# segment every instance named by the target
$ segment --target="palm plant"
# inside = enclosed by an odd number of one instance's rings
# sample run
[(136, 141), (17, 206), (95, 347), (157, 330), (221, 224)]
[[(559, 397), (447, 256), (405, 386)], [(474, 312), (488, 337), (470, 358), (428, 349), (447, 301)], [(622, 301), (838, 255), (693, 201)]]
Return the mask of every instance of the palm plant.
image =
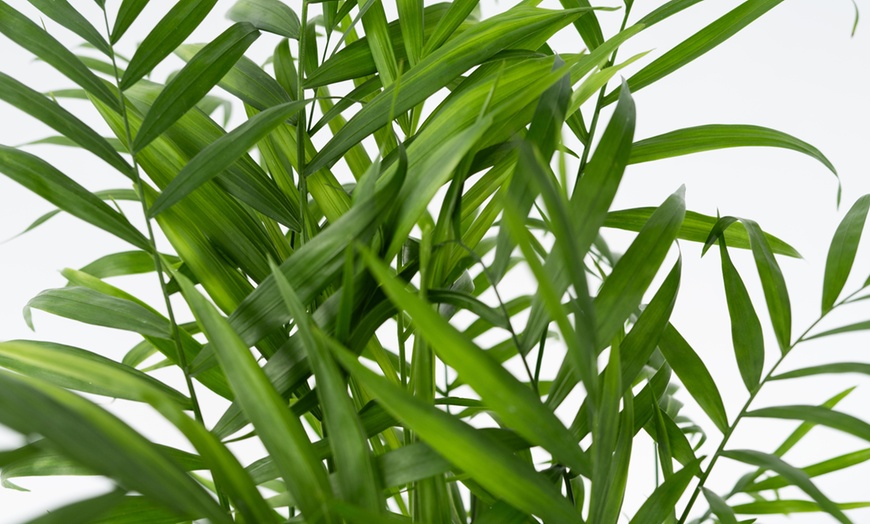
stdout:
[[(140, 342), (127, 351), (106, 356), (60, 343), (24, 340), (0, 341), (0, 423), (32, 439), (22, 448), (0, 452), (3, 482), (30, 475), (101, 475), (115, 482), (115, 491), (56, 510), (32, 522), (249, 522), (594, 523), (735, 522), (747, 515), (818, 511), (848, 523), (847, 511), (870, 503), (834, 503), (811, 479), (870, 459), (866, 452), (846, 454), (799, 470), (781, 457), (817, 424), (870, 440), (870, 424), (833, 408), (849, 391), (816, 406), (755, 407), (752, 402), (768, 382), (828, 373), (867, 372), (866, 364), (842, 362), (778, 373), (790, 350), (805, 340), (869, 328), (865, 322), (793, 337), (789, 296), (776, 256), (798, 256), (795, 250), (751, 220), (687, 212), (682, 187), (654, 207), (611, 209), (627, 165), (739, 145), (780, 147), (808, 155), (837, 173), (817, 148), (780, 131), (750, 125), (705, 125), (637, 140), (633, 94), (708, 52), (783, 1), (747, 0), (618, 83), (613, 78), (645, 55), (619, 59), (619, 48), (636, 35), (701, 1), (670, 0), (636, 20), (629, 0), (615, 13), (575, 0), (551, 10), (526, 1), (482, 20), (476, 0), (434, 4), (400, 0), (392, 22), (381, 0), (285, 3), (280, 0), (241, 0), (228, 12), (233, 24), (206, 45), (184, 43), (214, 8), (217, 0), (180, 0), (153, 26), (128, 59), (116, 51), (148, 0), (96, 1), (99, 19), (65, 0), (29, 0), (42, 14), (87, 42), (74, 52), (8, 2), (0, 2), (0, 32), (68, 78), (76, 87), (44, 94), (0, 72), (0, 98), (58, 132), (44, 142), (86, 149), (125, 179), (121, 188), (93, 193), (24, 147), (0, 146), (0, 171), (68, 213), (129, 243), (134, 249), (104, 256), (85, 267), (62, 271), (70, 285), (41, 292), (25, 306), (77, 321), (136, 333)], [(749, 399), (730, 419), (710, 371), (670, 320), (681, 284), (677, 240), (718, 247), (737, 362)], [(834, 235), (827, 261), (820, 319), (864, 297), (865, 285), (843, 297), (870, 204), (870, 195), (855, 202)], [(130, 400), (147, 406), (182, 434), (190, 451), (149, 441), (130, 425), (79, 393)], [(772, 453), (731, 448), (728, 439), (745, 418), (801, 420), (799, 428)], [(640, 508), (624, 508), (633, 445), (642, 438), (654, 441), (661, 478)], [(763, 325), (730, 253), (743, 249), (752, 253), (779, 353), (766, 370)], [(707, 458), (695, 455), (706, 437), (673, 396), (679, 384), (710, 420), (720, 446)], [(106, 279), (154, 272), (163, 302), (152, 306)], [(752, 467), (729, 492), (716, 493), (706, 484), (718, 461), (727, 458)], [(230, 131), (215, 120), (230, 95), (247, 120)], [(245, 466), (229, 447), (237, 441), (261, 442), (266, 454)], [(602, 234), (606, 227), (637, 233), (623, 254), (612, 252)], [(531, 271), (534, 285), (508, 297), (507, 283), (519, 266)], [(150, 73), (174, 52), (186, 64), (162, 83)], [(245, 55), (255, 40), (273, 38), (274, 50), (262, 66)], [(572, 30), (579, 53), (558, 52), (552, 36)], [(64, 109), (66, 99), (85, 99), (94, 111), (87, 118)], [(223, 415), (209, 420), (202, 398), (220, 397)], [(620, 28), (607, 36), (598, 21), (601, 16), (619, 16)], [(775, 494), (787, 485), (802, 489), (804, 498), (784, 501)], [(104, 137), (83, 120), (99, 116), (114, 136)], [(153, 372), (175, 368), (181, 380)], [(145, 217), (141, 228), (122, 209)]]

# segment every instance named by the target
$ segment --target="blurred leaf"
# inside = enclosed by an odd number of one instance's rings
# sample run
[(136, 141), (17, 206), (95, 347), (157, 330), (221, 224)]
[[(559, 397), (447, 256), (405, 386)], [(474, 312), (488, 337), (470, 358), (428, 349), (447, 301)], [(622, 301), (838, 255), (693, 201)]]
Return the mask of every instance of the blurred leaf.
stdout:
[(101, 517), (118, 506), (125, 497), (125, 492), (119, 488), (112, 492), (89, 499), (80, 501), (51, 511), (45, 515), (28, 521), (28, 524), (90, 524), (99, 521)]
[(168, 458), (153, 444), (114, 416), (79, 396), (37, 380), (0, 371), (0, 422), (18, 432), (42, 434), (54, 447), (67, 456), (99, 473), (115, 479), (128, 489), (135, 490), (186, 517), (207, 518), (216, 523), (234, 522), (200, 485), (189, 476), (175, 461)]
[(760, 418), (774, 418), (803, 421), (818, 424), (850, 434), (870, 442), (870, 424), (856, 417), (824, 407), (807, 405), (792, 405), (790, 406), (778, 406), (763, 408), (747, 412), (745, 416)]
[(251, 24), (239, 23), (229, 28), (209, 44), (202, 48), (167, 85), (157, 98), (143, 120), (133, 142), (132, 151), (137, 153), (173, 124), (204, 97), (234, 65), (260, 34)]
[(855, 202), (838, 227), (832, 239), (828, 254), (826, 263), (822, 296), (822, 313), (826, 313), (832, 309), (844, 286), (850, 274), (870, 207), (870, 195), (864, 195)]
[[(758, 515), (773, 514), (777, 515), (784, 514), (818, 512), (827, 512), (821, 505), (813, 501), (799, 500), (760, 500), (743, 504), (735, 505), (733, 508), (736, 513)], [(835, 505), (841, 510), (860, 509), (870, 507), (870, 502), (854, 502), (852, 503), (839, 503)]]
[(827, 374), (857, 373), (870, 375), (870, 364), (861, 362), (838, 362), (802, 368), (780, 373), (771, 377), (770, 380), (781, 380)]
[[(870, 460), (870, 448), (850, 453), (849, 453), (815, 464), (801, 468), (809, 477), (813, 477), (845, 469)], [(743, 490), (746, 492), (751, 492), (780, 489), (790, 485), (790, 481), (784, 477), (780, 476), (774, 476), (754, 483), (748, 486)]]
[(703, 488), (703, 493), (709, 504), (712, 512), (718, 517), (721, 524), (737, 524), (736, 516), (733, 510), (724, 499), (714, 492), (706, 488)]

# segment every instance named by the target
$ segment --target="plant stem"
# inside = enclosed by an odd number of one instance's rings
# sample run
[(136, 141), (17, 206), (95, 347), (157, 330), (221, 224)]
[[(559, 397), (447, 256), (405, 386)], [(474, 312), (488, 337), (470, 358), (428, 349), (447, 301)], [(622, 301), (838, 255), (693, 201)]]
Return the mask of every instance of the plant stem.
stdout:
[[(145, 185), (142, 179), (136, 156), (132, 149), (133, 138), (129, 121), (124, 93), (121, 87), (121, 82), (114, 48), (114, 44), (109, 44), (110, 54), (116, 86), (118, 90), (122, 119), (124, 124), (125, 136), (133, 168), (134, 180), (147, 230), (149, 244), (152, 254), (155, 269), (163, 297), (170, 325), (170, 335), (175, 345), (177, 362), (183, 374), (190, 399), (193, 413), (196, 421), (204, 426), (202, 413), (192, 379), (190, 375), (187, 359), (180, 337), (180, 331), (171, 302), (166, 281), (164, 279), (165, 268), (157, 246), (151, 220), (148, 216), (148, 207), (145, 194)], [(214, 480), (216, 493), (222, 506), (229, 511), (229, 503), (227, 498), (219, 487), (218, 482)], [(111, 43), (111, 31), (105, 6), (103, 15), (107, 35)]]
[[(297, 142), (298, 186), (299, 197), (301, 233), (299, 240), (300, 246), (308, 241), (308, 226), (307, 222), (308, 208), (308, 201), (307, 182), (305, 174), (306, 154), (305, 142), (306, 114), (303, 106), (298, 113), (296, 126)], [(306, 52), (308, 7), (308, 0), (302, 0), (301, 23), (299, 43), (297, 85), (297, 100), (304, 100), (305, 56)]]
[(786, 351), (781, 354), (774, 365), (760, 382), (758, 386), (751, 392), (749, 397), (724, 435), (720, 444), (712, 456), (708, 465), (700, 477), (697, 485), (678, 523), (684, 524), (695, 501), (724, 449), (737, 426), (760, 391), (786, 357), (796, 346), (805, 341), (808, 334), (813, 329), (830, 313), (864, 289), (861, 288), (843, 299), (826, 312), (822, 313), (789, 347)]

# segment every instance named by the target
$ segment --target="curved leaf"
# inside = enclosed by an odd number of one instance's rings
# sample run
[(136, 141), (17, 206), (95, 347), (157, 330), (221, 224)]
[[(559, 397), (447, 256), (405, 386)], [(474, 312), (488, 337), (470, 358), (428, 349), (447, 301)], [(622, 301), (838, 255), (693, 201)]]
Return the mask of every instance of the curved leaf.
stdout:
[(850, 274), (870, 207), (870, 195), (864, 195), (855, 202), (839, 225), (832, 239), (828, 252), (823, 283), (822, 302), (822, 312), (826, 313), (832, 309)]
[(629, 524), (659, 524), (666, 521), (691, 481), (697, 473), (699, 468), (699, 461), (695, 461), (674, 474), (657, 488), (644, 503), (631, 520)]
[(292, 39), (299, 39), (300, 23), (299, 19), (295, 12), (287, 5), (278, 0), (238, 0), (227, 14), (227, 18), (236, 22), (247, 22), (262, 30)]
[(111, 55), (111, 50), (107, 42), (103, 37), (85, 17), (81, 14), (66, 0), (27, 0), (49, 18), (81, 37), (101, 52), (107, 55)]
[(150, 243), (124, 216), (114, 210), (99, 198), (40, 158), (7, 146), (0, 145), (0, 171), (28, 189), (57, 206), (57, 207), (118, 237), (143, 250), (150, 251)]

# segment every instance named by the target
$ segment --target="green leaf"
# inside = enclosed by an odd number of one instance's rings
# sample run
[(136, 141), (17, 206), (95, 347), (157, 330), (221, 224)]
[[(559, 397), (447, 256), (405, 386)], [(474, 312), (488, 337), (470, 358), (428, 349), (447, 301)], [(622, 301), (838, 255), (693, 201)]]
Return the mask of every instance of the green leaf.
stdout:
[(711, 511), (718, 517), (721, 524), (738, 524), (734, 511), (724, 499), (714, 492), (706, 488), (703, 488), (703, 493), (709, 504)]
[(185, 408), (190, 407), (190, 400), (176, 390), (137, 370), (86, 350), (64, 345), (47, 342), (19, 340), (0, 342), (0, 366), (25, 375), (41, 379), (61, 387), (94, 394), (143, 402), (147, 402), (154, 397), (165, 397)]
[(166, 186), (150, 208), (148, 214), (153, 217), (170, 207), (203, 184), (223, 172), (227, 165), (231, 165), (243, 155), (259, 141), (265, 137), (276, 127), (282, 125), (289, 116), (296, 113), (311, 101), (290, 102), (280, 105), (259, 113), (228, 133), (211, 143), (190, 160), (172, 181)]
[(540, 445), (549, 451), (562, 463), (580, 470), (588, 469), (588, 460), (567, 429), (530, 389), (521, 383), (495, 360), (465, 337), (434, 310), (429, 303), (406, 290), (404, 284), (378, 259), (366, 248), (360, 252), (368, 267), (392, 302), (411, 316), (420, 335), (427, 340), (439, 357), (459, 374), (465, 383), (472, 387), (489, 407), (498, 414), (502, 423), (530, 441)]
[(844, 287), (852, 268), (870, 206), (870, 195), (864, 195), (855, 202), (841, 222), (833, 236), (827, 257), (822, 295), (822, 313), (826, 313), (831, 310)]
[(704, 0), (670, 0), (646, 15), (642, 19), (637, 22), (637, 25), (642, 25), (647, 28), (674, 15), (691, 6)]
[(767, 418), (773, 418), (804, 421), (824, 426), (844, 432), (865, 440), (870, 441), (870, 424), (856, 417), (824, 407), (807, 405), (794, 405), (790, 406), (777, 406), (757, 409), (746, 413), (746, 417)]
[(423, 101), (449, 81), (521, 38), (528, 38), (534, 35), (551, 35), (585, 11), (576, 10), (555, 12), (525, 7), (517, 7), (507, 12), (484, 21), (459, 36), (432, 53), (402, 76), (401, 90), (394, 84), (385, 89), (349, 121), (321, 150), (306, 167), (306, 175), (333, 163), (358, 142), (386, 124), (390, 114), (401, 114)]
[(860, 373), (870, 375), (870, 364), (859, 362), (840, 362), (807, 367), (777, 374), (771, 377), (770, 380), (781, 380), (827, 374)]
[(150, 243), (124, 216), (114, 210), (99, 198), (43, 160), (31, 154), (9, 147), (0, 145), (0, 171), (28, 189), (65, 211), (120, 238), (141, 249), (150, 251)]
[(119, 505), (125, 497), (125, 490), (117, 489), (112, 492), (89, 499), (81, 501), (53, 510), (45, 515), (28, 521), (28, 524), (90, 524), (97, 521)]
[(300, 24), (299, 19), (295, 12), (287, 5), (278, 0), (238, 0), (227, 14), (227, 18), (236, 22), (247, 22), (262, 30), (288, 38), (299, 40)]
[[(803, 500), (787, 500), (779, 499), (770, 501), (764, 500), (760, 500), (748, 503), (736, 505), (733, 508), (736, 513), (741, 514), (761, 515), (766, 514), (776, 514), (774, 515), (797, 513), (805, 513), (826, 511), (821, 505), (815, 502)], [(836, 506), (841, 510), (860, 509), (870, 507), (870, 502), (853, 502), (851, 503), (837, 503)]]
[[(681, 129), (639, 141), (633, 145), (629, 163), (634, 164), (695, 153), (737, 147), (775, 147), (797, 151), (818, 160), (836, 176), (837, 172), (832, 163), (814, 146), (785, 133), (764, 127), (752, 125), (740, 125), (712, 124)], [(839, 200), (839, 177), (838, 179), (838, 202)]]
[(595, 300), (598, 325), (598, 336), (601, 343), (608, 341), (621, 329), (625, 321), (636, 309), (663, 262), (675, 238), (685, 213), (685, 188), (681, 187), (678, 191), (671, 195), (650, 218), (604, 282)]
[[(697, 242), (704, 243), (708, 240), (709, 233), (717, 223), (718, 218), (687, 210), (685, 218), (676, 238)], [(645, 207), (612, 211), (607, 214), (604, 227), (614, 228), (638, 232), (657, 208), (651, 207)], [(727, 245), (733, 248), (750, 249), (750, 243), (749, 236), (745, 229), (737, 226), (728, 226), (724, 233)], [(800, 258), (800, 254), (792, 247), (783, 241), (768, 233), (764, 233), (773, 253), (792, 257)]]
[(32, 328), (30, 309), (35, 308), (60, 316), (89, 324), (136, 332), (143, 335), (166, 339), (170, 338), (169, 326), (166, 320), (143, 306), (132, 301), (107, 295), (91, 289), (76, 286), (44, 290), (28, 302), (24, 310), (25, 319)]
[(354, 355), (330, 339), (330, 347), (339, 363), (380, 400), (385, 408), (421, 437), (426, 443), (496, 496), (517, 508), (539, 516), (547, 523), (577, 523), (581, 517), (552, 485), (527, 463), (515, 457), (509, 449), (484, 433), (447, 414), (412, 397), (400, 388), (363, 367)]
[(748, 464), (769, 469), (788, 479), (794, 485), (798, 487), (818, 503), (821, 508), (840, 522), (848, 524), (852, 522), (842, 513), (839, 507), (824, 495), (813, 483), (806, 473), (788, 464), (777, 456), (751, 450), (726, 450), (721, 453), (722, 456)]
[[(132, 57), (120, 83), (121, 90), (126, 90), (151, 72), (153, 68), (161, 62), (193, 32), (216, 4), (218, 0), (179, 0), (156, 25), (141, 43)], [(113, 40), (120, 39), (120, 35)]]
[(134, 177), (132, 168), (118, 153), (109, 142), (72, 114), (58, 104), (48, 99), (43, 95), (0, 71), (0, 98), (10, 104), (48, 125), (86, 150), (90, 151), (129, 178)]
[(662, 334), (659, 344), (659, 348), (676, 374), (693, 398), (722, 432), (728, 431), (729, 425), (723, 402), (718, 389), (712, 377), (703, 362), (688, 343), (672, 325), (668, 325)]
[[(101, 279), (116, 276), (139, 274), (148, 273), (155, 271), (154, 260), (151, 254), (143, 251), (128, 251), (126, 252), (114, 253), (100, 258), (88, 264), (80, 269), (81, 272), (87, 273)], [(171, 260), (175, 258), (164, 255), (160, 255), (166, 259)]]
[(123, 0), (119, 8), (113, 27), (111, 31), (110, 41), (113, 45), (119, 41), (146, 6), (149, 0)]
[[(842, 455), (802, 468), (801, 468), (809, 477), (813, 477), (845, 469), (870, 460), (870, 449), (865, 449)], [(775, 476), (757, 482), (746, 487), (743, 491), (748, 492), (754, 492), (766, 490), (774, 490), (783, 488), (791, 484), (789, 480), (781, 476)]]
[(272, 273), (284, 301), (297, 326), (317, 384), (317, 394), (324, 413), (324, 427), (330, 437), (330, 442), (337, 471), (338, 482), (343, 500), (378, 514), (382, 513), (383, 502), (371, 452), (366, 444), (366, 437), (363, 427), (347, 393), (348, 387), (327, 348), (316, 337), (321, 333), (285, 277), (276, 266), (272, 265)]
[(0, 423), (22, 433), (37, 433), (42, 435), (61, 453), (98, 473), (114, 479), (129, 489), (137, 491), (186, 518), (207, 518), (216, 523), (232, 523), (233, 521), (204, 489), (174, 461), (170, 459), (153, 444), (116, 417), (78, 395), (27, 377), (0, 372)]
[[(748, 0), (676, 46), (642, 69), (628, 80), (629, 87), (635, 92), (642, 88), (655, 82), (694, 60), (722, 43), (784, 0)], [(616, 99), (617, 94), (612, 92), (605, 99), (605, 103), (610, 103)]]
[(657, 488), (644, 503), (631, 520), (629, 524), (659, 524), (666, 521), (667, 517), (674, 511), (675, 506), (693, 478), (697, 474), (699, 467), (699, 461), (695, 461), (674, 474)]
[(292, 414), (283, 400), (273, 387), (244, 342), (239, 337), (227, 321), (193, 286), (183, 275), (176, 273), (175, 277), (198, 322), (202, 327), (236, 395), (236, 399), (253, 425), (279, 470), (287, 487), (306, 519), (315, 523), (332, 521), (328, 502), (333, 497), (325, 469), (316, 456), (306, 432), (300, 421)]
[(742, 279), (730, 258), (724, 237), (719, 237), (719, 244), (726, 299), (731, 322), (731, 337), (737, 363), (743, 381), (748, 391), (753, 392), (758, 388), (764, 367), (764, 341), (761, 325), (747, 290)]
[(791, 309), (787, 287), (780, 268), (764, 235), (757, 223), (751, 220), (728, 217), (722, 217), (711, 231), (702, 253), (718, 238), (722, 231), (736, 221), (740, 221), (746, 229), (749, 236), (752, 250), (774, 331), (782, 353), (787, 353), (791, 348), (791, 332), (792, 328)]
[(50, 65), (57, 71), (71, 80), (114, 110), (120, 111), (120, 104), (118, 98), (103, 80), (99, 78), (86, 67), (79, 58), (51, 36), (39, 26), (4, 2), (0, 2), (0, 32)]
[(248, 23), (240, 23), (232, 26), (210, 43), (203, 47), (167, 85), (154, 102), (144, 119), (134, 139), (132, 147), (133, 152), (139, 152), (197, 104), (223, 77), (234, 65), (259, 35), (259, 31)]
[(49, 18), (81, 37), (101, 52), (107, 55), (111, 55), (111, 50), (108, 44), (102, 36), (86, 18), (82, 15), (66, 0), (27, 0)]

